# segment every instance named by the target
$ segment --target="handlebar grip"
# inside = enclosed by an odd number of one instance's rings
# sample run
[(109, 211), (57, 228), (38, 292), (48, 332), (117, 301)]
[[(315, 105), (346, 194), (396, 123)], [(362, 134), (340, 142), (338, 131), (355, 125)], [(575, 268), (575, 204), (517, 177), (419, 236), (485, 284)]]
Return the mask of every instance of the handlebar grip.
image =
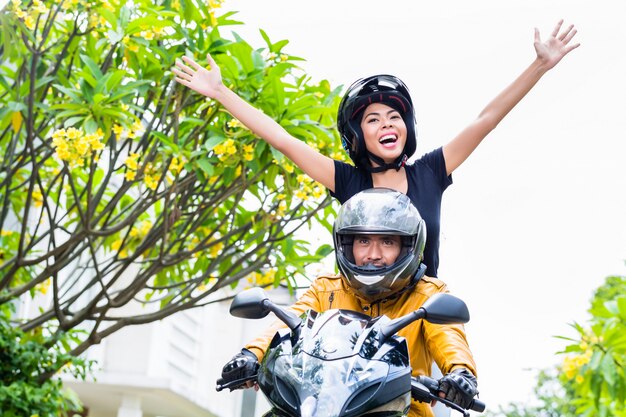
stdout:
[(485, 408), (486, 408), (486, 404), (478, 399), (474, 398), (476, 399), (473, 399), (468, 408), (469, 409), (478, 412), (484, 412)]
[(229, 388), (232, 392), (232, 390), (246, 388), (245, 384), (249, 381), (256, 381), (257, 377), (257, 373), (253, 375), (249, 376), (239, 379), (226, 382), (223, 378), (219, 378), (216, 382), (216, 391), (221, 391), (224, 389)]
[[(438, 389), (438, 381), (432, 378), (423, 375), (418, 377), (417, 378), (417, 382), (418, 381), (430, 390), (430, 391), (434, 396), (437, 395)], [(471, 402), (467, 409), (478, 412), (483, 412), (486, 408), (486, 404), (479, 399), (475, 398)]]

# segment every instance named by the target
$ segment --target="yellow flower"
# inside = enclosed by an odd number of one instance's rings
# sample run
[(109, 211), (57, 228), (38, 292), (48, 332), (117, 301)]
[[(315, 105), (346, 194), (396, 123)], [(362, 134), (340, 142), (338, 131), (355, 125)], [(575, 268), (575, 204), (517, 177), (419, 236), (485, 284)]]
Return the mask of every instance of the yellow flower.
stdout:
[(33, 190), (32, 194), (33, 200), (34, 205), (37, 207), (41, 207), (43, 204), (43, 194), (38, 190)]
[(34, 30), (35, 26), (35, 21), (32, 16), (28, 15), (24, 17), (24, 23), (26, 27), (30, 30)]
[(171, 161), (168, 169), (175, 174), (178, 174), (183, 169), (184, 165), (184, 161), (182, 160), (179, 161), (178, 158), (174, 157)]
[(124, 131), (124, 128), (121, 126), (116, 124), (116, 125), (113, 126), (113, 131), (114, 133), (118, 138), (121, 137)]
[(300, 174), (297, 177), (297, 181), (302, 184), (303, 183), (307, 184), (311, 182), (312, 182), (312, 180), (308, 175)]
[(252, 144), (246, 144), (248, 145), (244, 145), (243, 148), (244, 152), (251, 153), (254, 151), (254, 145)]
[(235, 119), (232, 119), (227, 122), (227, 126), (232, 129), (233, 128), (239, 127), (241, 124), (239, 120)]
[(308, 200), (309, 197), (307, 193), (303, 190), (297, 190), (295, 194), (296, 197), (303, 200)]
[(0, 236), (2, 237), (6, 237), (11, 236), (14, 232), (15, 231), (9, 230), (0, 230)]
[(146, 174), (144, 178), (144, 183), (145, 181), (146, 186), (152, 190), (156, 190), (157, 186), (158, 186), (159, 176), (150, 174)]
[(128, 181), (132, 181), (134, 180), (136, 176), (136, 172), (131, 170), (127, 170), (125, 174), (125, 179)]
[(51, 283), (51, 278), (48, 278), (48, 279), (44, 281), (37, 286), (40, 292), (44, 295), (46, 295)]
[(222, 250), (224, 246), (223, 242), (219, 242), (214, 244), (209, 248), (209, 253), (212, 258), (215, 258)]
[(323, 187), (317, 186), (313, 189), (312, 196), (317, 199), (320, 198), (325, 194), (325, 190)]
[(281, 54), (280, 56), (280, 60), (284, 62), (288, 60), (289, 59), (288, 55), (284, 54)]
[(151, 221), (147, 220), (146, 220), (141, 223), (140, 228), (141, 235), (144, 236), (148, 234), (152, 227), (152, 225)]
[(48, 12), (48, 8), (42, 3), (38, 0), (33, 0), (32, 7), (33, 10), (38, 13), (43, 14), (47, 13)]
[(125, 164), (129, 170), (137, 170), (138, 164), (137, 160), (139, 156), (140, 155), (136, 153), (132, 153), (126, 158), (125, 163)]
[(79, 138), (82, 135), (81, 131), (73, 127), (70, 127), (66, 132), (66, 137), (71, 140)]
[(12, 113), (11, 120), (12, 127), (14, 132), (18, 132), (22, 124), (23, 118), (21, 112), (17, 111)]
[(116, 239), (111, 245), (111, 247), (114, 251), (118, 251), (120, 248), (122, 244), (122, 239)]
[(279, 200), (284, 200), (286, 198), (286, 194), (282, 193), (278, 194), (276, 198)]
[(54, 139), (64, 139), (67, 133), (65, 129), (60, 129), (53, 132), (52, 137)]
[(252, 161), (254, 159), (254, 155), (251, 153), (245, 153), (244, 155), (244, 159), (247, 161)]
[(146, 31), (142, 31), (140, 34), (141, 37), (147, 40), (153, 40), (155, 36), (153, 31), (148, 30)]
[(294, 171), (294, 166), (288, 163), (284, 165), (284, 167), (285, 171), (289, 173), (293, 173)]
[(213, 148), (213, 150), (217, 155), (221, 155), (225, 153), (225, 148), (224, 144), (221, 143), (217, 145)]
[(284, 217), (287, 209), (287, 203), (284, 201), (280, 201), (278, 208), (276, 212), (276, 216), (279, 217)]
[(78, 155), (83, 156), (86, 154), (89, 149), (89, 144), (87, 141), (86, 137), (82, 136), (76, 141), (75, 146), (75, 148)]

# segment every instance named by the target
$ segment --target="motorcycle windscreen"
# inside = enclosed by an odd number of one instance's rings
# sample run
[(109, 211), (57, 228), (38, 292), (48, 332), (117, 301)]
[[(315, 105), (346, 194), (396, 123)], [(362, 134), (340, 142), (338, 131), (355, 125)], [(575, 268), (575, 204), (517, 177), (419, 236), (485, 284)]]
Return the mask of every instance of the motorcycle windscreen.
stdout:
[(333, 360), (323, 360), (301, 352), (294, 356), (287, 355), (279, 356), (276, 361), (274, 370), (276, 389), (281, 392), (283, 398), (288, 397), (297, 401), (301, 417), (323, 416), (328, 417), (337, 417), (358, 409), (367, 403), (375, 402), (376, 393), (383, 386), (389, 371), (389, 365), (380, 361), (367, 360), (357, 355)]

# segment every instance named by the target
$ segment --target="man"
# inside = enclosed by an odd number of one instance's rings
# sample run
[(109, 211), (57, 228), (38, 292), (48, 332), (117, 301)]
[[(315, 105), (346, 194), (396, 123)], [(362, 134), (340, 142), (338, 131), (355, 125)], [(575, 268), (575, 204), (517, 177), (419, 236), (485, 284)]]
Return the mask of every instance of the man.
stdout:
[[(298, 315), (310, 309), (320, 312), (335, 308), (359, 311), (374, 317), (384, 315), (393, 319), (417, 310), (429, 297), (437, 293), (448, 292), (446, 285), (441, 281), (424, 275), (426, 267), (422, 262), (426, 233), (424, 222), (407, 196), (391, 189), (375, 188), (360, 192), (348, 200), (339, 211), (333, 230), (336, 258), (341, 275), (318, 277), (311, 286), (290, 309)], [(433, 359), (445, 375), (440, 381), (440, 396), (466, 407), (476, 394), (476, 366), (468, 346), (462, 325), (438, 325), (420, 319), (397, 333), (407, 340), (413, 375), (429, 375)], [(251, 342), (224, 367), (221, 377), (227, 382), (253, 375), (273, 336), (282, 323), (278, 323)], [(409, 416), (433, 416), (430, 405), (412, 401)]]

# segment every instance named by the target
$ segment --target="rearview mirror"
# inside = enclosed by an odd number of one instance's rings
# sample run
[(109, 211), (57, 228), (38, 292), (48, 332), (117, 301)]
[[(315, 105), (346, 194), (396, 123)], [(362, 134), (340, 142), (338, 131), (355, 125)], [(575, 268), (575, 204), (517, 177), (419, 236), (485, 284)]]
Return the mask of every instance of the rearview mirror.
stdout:
[(236, 317), (252, 319), (258, 319), (266, 317), (271, 311), (292, 330), (298, 329), (302, 321), (294, 313), (271, 302), (262, 288), (255, 287), (244, 291), (236, 295), (231, 304), (230, 309), (230, 314)]
[(438, 293), (429, 298), (421, 307), (426, 313), (424, 319), (432, 323), (439, 324), (467, 323), (469, 321), (470, 317), (468, 309), (464, 301), (450, 294), (444, 293)]
[(238, 293), (233, 300), (230, 307), (230, 314), (236, 317), (252, 319), (258, 319), (266, 317), (270, 311), (265, 302), (268, 298), (265, 292), (262, 288), (256, 287)]

